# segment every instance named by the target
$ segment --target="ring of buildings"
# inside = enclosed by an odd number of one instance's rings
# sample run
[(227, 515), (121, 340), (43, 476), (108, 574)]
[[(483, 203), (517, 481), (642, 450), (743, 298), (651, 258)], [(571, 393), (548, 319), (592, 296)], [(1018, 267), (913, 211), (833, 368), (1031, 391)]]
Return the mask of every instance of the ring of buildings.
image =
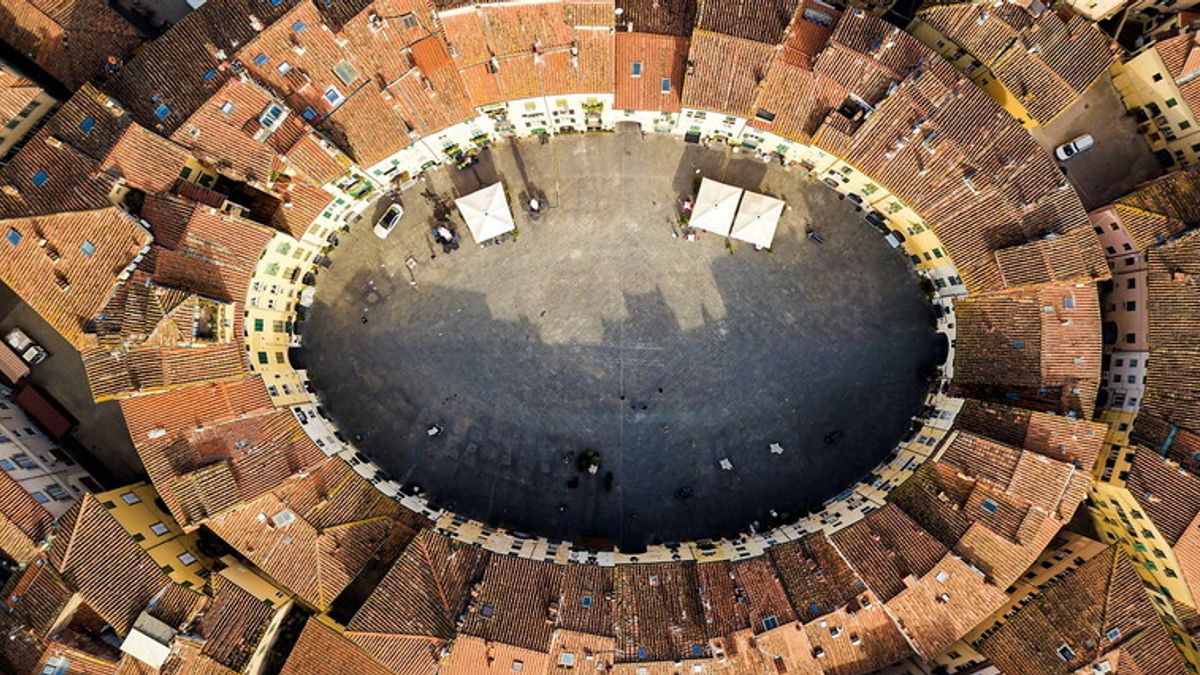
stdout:
[[(24, 566), (9, 583), (8, 615), (43, 660), (81, 651), (59, 639), (81, 605), (123, 636), (194, 616), (202, 586), (219, 599), (246, 593), (271, 609), (255, 614), (260, 646), (274, 641), (282, 616), (293, 603), (324, 614), (309, 621), (286, 668), (303, 673), (305, 657), (401, 672), (465, 672), (501, 658), (537, 673), (575, 658), (606, 661), (614, 672), (677, 672), (683, 663), (855, 672), (920, 661), (959, 667), (1019, 603), (1010, 592), (1039, 561), (1052, 573), (1108, 565), (1110, 586), (1155, 579), (1142, 609), (1160, 620), (1135, 648), (1166, 652), (1195, 665), (1196, 651), (1173, 599), (1192, 598), (1186, 584), (1132, 567), (1125, 552), (1055, 539), (1088, 493), (1124, 514), (1137, 497), (1092, 480), (1092, 466), (1129, 469), (1129, 416), (1091, 423), (1101, 382), (1101, 312), (1097, 284), (1113, 277), (1102, 247), (1108, 223), (1141, 251), (1166, 242), (1181, 261), (1196, 248), (1181, 219), (1122, 204), (1091, 218), (1068, 183), (1015, 117), (934, 50), (866, 12), (802, 1), (785, 23), (733, 26), (707, 4), (693, 24), (642, 33), (613, 31), (611, 3), (499, 3), (384, 18), (368, 5), (346, 17), (305, 2), (271, 2), (250, 12), (232, 0), (211, 0), (96, 86), (85, 81), (0, 172), (9, 218), (4, 281), (80, 351), (95, 400), (117, 400), (153, 484), (80, 497), (66, 512), (7, 530), (4, 551)], [(915, 267), (929, 281), (951, 351), (916, 431), (872, 474), (797, 523), (732, 541), (695, 541), (629, 554), (523, 537), (429, 507), (355, 458), (287, 358), (297, 304), (319, 270), (330, 235), (360, 215), (371, 195), (505, 137), (608, 130), (623, 121), (690, 141), (730, 143), (828, 184), (899, 233)], [(338, 55), (358, 44), (382, 50), (393, 29), (404, 33), (405, 74), (386, 88), (343, 93), (335, 80), (359, 82), (356, 66)], [(166, 658), (261, 666), (264, 649), (222, 652), (179, 634)], [(373, 555), (392, 565), (351, 617), (327, 615)], [(504, 51), (501, 22), (551, 23), (571, 36)], [(1097, 31), (1049, 13), (1038, 25), (1068, 24), (1080, 63), (1096, 57)], [(201, 526), (235, 551), (213, 561), (196, 544)], [(20, 599), (41, 593), (57, 611), (35, 615)], [(1016, 656), (984, 648), (990, 658), (1021, 670)], [(1172, 279), (1182, 262), (1157, 268), (1142, 273)], [(230, 44), (215, 55), (198, 38), (217, 28), (209, 45)], [(1077, 96), (1100, 74), (1079, 73)], [(467, 43), (477, 35), (490, 51), (474, 54)], [(508, 80), (510, 73), (536, 73), (535, 82)], [(1040, 105), (1025, 111), (1039, 119), (1055, 114)]]

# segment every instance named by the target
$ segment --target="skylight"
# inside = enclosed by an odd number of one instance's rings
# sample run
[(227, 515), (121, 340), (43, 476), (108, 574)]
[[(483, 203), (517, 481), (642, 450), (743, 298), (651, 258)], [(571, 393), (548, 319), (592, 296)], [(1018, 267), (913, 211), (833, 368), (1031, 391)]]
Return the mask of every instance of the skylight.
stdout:
[(631, 71), (631, 75), (634, 77), (640, 77), (642, 73), (643, 68), (643, 64), (639, 61), (632, 62)]
[(13, 228), (10, 228), (6, 236), (8, 243), (14, 246), (18, 245), (21, 241), (22, 237), (21, 233), (17, 230)]
[(671, 82), (670, 78), (661, 78), (661, 93), (670, 93), (671, 89)]
[(96, 245), (92, 242), (86, 239), (81, 246), (81, 252), (87, 257), (91, 257), (95, 253), (96, 249)]
[(269, 57), (264, 53), (258, 53), (253, 59), (253, 63), (258, 66), (263, 66), (269, 61)]
[(44, 171), (38, 171), (33, 175), (31, 180), (35, 186), (40, 187), (44, 185), (49, 179), (48, 173)]
[(79, 129), (85, 133), (90, 133), (96, 124), (96, 120), (90, 116), (85, 116), (81, 122), (80, 121)]
[(171, 111), (169, 107), (165, 104), (160, 104), (154, 111), (155, 116), (161, 120), (165, 120)]

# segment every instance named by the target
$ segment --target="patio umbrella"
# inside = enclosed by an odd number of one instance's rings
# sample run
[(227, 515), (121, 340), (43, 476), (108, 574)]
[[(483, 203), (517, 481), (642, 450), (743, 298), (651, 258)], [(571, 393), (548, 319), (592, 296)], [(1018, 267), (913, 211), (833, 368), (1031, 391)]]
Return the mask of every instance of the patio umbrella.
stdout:
[(762, 194), (747, 191), (743, 197), (732, 227), (730, 236), (736, 239), (743, 240), (764, 248), (769, 248), (775, 234), (779, 220), (785, 207), (785, 202)]
[(507, 202), (502, 183), (498, 182), (455, 200), (456, 205), (462, 216), (476, 243), (480, 243), (515, 229), (512, 213)]
[(704, 177), (699, 190), (689, 223), (693, 227), (713, 232), (727, 237), (744, 190)]

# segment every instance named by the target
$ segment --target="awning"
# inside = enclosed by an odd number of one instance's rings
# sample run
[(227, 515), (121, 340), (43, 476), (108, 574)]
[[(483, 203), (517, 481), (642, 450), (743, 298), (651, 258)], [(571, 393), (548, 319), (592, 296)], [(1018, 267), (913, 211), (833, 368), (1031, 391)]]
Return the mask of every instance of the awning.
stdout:
[(766, 195), (747, 191), (743, 197), (730, 234), (731, 237), (765, 248), (769, 248), (775, 234), (779, 220), (785, 208), (785, 202)]
[(511, 211), (508, 204), (502, 183), (498, 182), (454, 201), (475, 241), (480, 243), (516, 229)]
[(691, 227), (710, 231), (724, 236), (728, 236), (743, 193), (742, 189), (706, 178), (701, 183), (689, 223)]

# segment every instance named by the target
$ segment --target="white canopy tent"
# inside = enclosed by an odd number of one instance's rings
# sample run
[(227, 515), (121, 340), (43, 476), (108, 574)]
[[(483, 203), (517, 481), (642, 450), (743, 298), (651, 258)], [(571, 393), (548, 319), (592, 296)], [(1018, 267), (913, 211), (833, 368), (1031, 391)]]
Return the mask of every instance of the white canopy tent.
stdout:
[(690, 226), (719, 234), (728, 237), (740, 201), (744, 192), (742, 189), (703, 177), (689, 223)]
[(455, 200), (456, 205), (464, 219), (476, 243), (480, 243), (515, 229), (512, 213), (508, 204), (502, 183), (498, 182)]
[(780, 219), (785, 207), (785, 202), (766, 195), (747, 191), (743, 197), (729, 236), (766, 248), (770, 247)]

